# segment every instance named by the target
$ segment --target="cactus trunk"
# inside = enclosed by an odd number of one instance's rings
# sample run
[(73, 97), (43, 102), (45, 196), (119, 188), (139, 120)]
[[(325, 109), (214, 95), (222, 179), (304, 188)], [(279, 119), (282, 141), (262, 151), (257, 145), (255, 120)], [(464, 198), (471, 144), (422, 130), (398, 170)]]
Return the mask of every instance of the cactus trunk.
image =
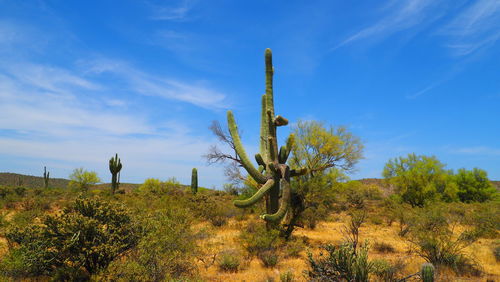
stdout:
[(44, 167), (44, 172), (43, 176), (44, 184), (44, 188), (47, 189), (49, 184), (49, 172), (46, 171), (46, 167)]
[(198, 190), (198, 178), (197, 169), (195, 168), (192, 169), (191, 186), (191, 190), (194, 195), (196, 195)]
[(288, 139), (286, 145), (281, 147), (278, 152), (277, 135), (277, 127), (287, 125), (289, 121), (281, 116), (275, 116), (274, 111), (274, 104), (273, 81), (274, 69), (272, 63), (272, 53), (270, 49), (266, 49), (265, 54), (265, 81), (266, 89), (265, 93), (262, 97), (261, 107), (260, 152), (254, 157), (259, 165), (258, 169), (254, 166), (248, 157), (242, 145), (235, 120), (231, 110), (227, 114), (229, 130), (234, 142), (236, 151), (244, 168), (248, 173), (260, 186), (258, 191), (247, 200), (238, 200), (233, 203), (238, 207), (246, 207), (254, 204), (265, 196), (266, 202), (266, 213), (260, 217), (267, 221), (269, 226), (275, 225), (281, 221), (288, 211), (290, 204), (290, 177), (300, 175), (306, 173), (305, 169), (292, 170), (286, 163), (293, 144), (293, 134)]
[(112, 157), (109, 162), (109, 168), (112, 175), (111, 184), (111, 190), (112, 194), (116, 194), (114, 193), (119, 189), (120, 179), (119, 181), (119, 176), (122, 166), (120, 159), (119, 159), (117, 154), (115, 154), (115, 157)]

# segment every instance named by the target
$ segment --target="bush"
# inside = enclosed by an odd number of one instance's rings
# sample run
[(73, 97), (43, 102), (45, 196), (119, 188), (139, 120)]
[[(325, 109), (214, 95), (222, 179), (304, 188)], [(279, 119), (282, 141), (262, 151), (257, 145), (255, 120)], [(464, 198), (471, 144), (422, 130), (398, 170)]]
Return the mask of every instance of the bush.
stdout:
[(144, 228), (143, 235), (138, 244), (131, 252), (126, 260), (114, 261), (100, 278), (104, 281), (136, 281), (139, 276), (142, 280), (140, 281), (168, 281), (180, 278), (191, 274), (194, 268), (192, 261), (196, 250), (195, 239), (194, 235), (191, 230), (192, 219), (189, 214), (189, 211), (182, 207), (173, 205), (166, 209), (159, 210), (149, 214), (140, 214), (140, 223)]
[(488, 179), (486, 171), (478, 168), (474, 168), (473, 170), (459, 169), (457, 173), (453, 178), (458, 187), (458, 195), (459, 199), (463, 202), (482, 202), (493, 199), (497, 191), (496, 189)]
[(434, 206), (422, 211), (415, 220), (407, 239), (415, 248), (416, 253), (427, 261), (438, 267), (446, 267), (450, 268), (460, 275), (467, 274), (477, 276), (481, 275), (481, 268), (473, 259), (465, 255), (463, 250), (478, 239), (478, 232), (475, 230), (465, 230), (457, 236), (453, 231), (453, 226), (461, 222), (451, 216), (447, 213), (448, 207), (438, 206)]
[(314, 259), (311, 253), (308, 253), (308, 260), (309, 270), (306, 271), (306, 274), (315, 281), (369, 281), (369, 275), (373, 270), (373, 264), (368, 261), (368, 248), (366, 244), (356, 251), (351, 244), (345, 243), (337, 247), (333, 245), (327, 245), (323, 247), (327, 252), (326, 258), (322, 253), (318, 259)]
[(289, 270), (280, 274), (280, 281), (283, 282), (293, 282), (295, 280), (294, 275), (292, 271)]
[(492, 251), (495, 258), (497, 262), (500, 262), (500, 246), (495, 246), (497, 247), (492, 248)]
[(87, 171), (82, 168), (76, 168), (78, 169), (74, 169), (72, 173), (69, 177), (70, 179), (69, 186), (80, 190), (81, 191), (87, 191), (89, 187), (98, 183), (101, 181), (96, 172), (92, 171)]
[(227, 250), (225, 251), (224, 251), (219, 254), (218, 263), (219, 269), (223, 271), (230, 272), (237, 272), (239, 269), (241, 262), (240, 256), (241, 258), (241, 256), (238, 251), (234, 250)]
[(250, 222), (245, 230), (241, 232), (240, 237), (243, 246), (250, 255), (257, 255), (264, 252), (269, 251), (273, 251), (277, 250), (279, 242), (279, 231), (274, 229), (267, 230), (264, 223)]
[(190, 202), (189, 205), (194, 215), (202, 219), (207, 220), (214, 226), (218, 227), (223, 226), (228, 222), (229, 218), (233, 217), (237, 213), (236, 209), (232, 203), (230, 198), (226, 195), (212, 194), (203, 194), (199, 193), (194, 195), (189, 198)]
[(262, 263), (264, 267), (270, 268), (274, 267), (278, 264), (279, 260), (279, 255), (277, 254), (277, 250), (268, 250), (260, 252), (259, 252), (257, 256)]
[(26, 194), (26, 188), (21, 186), (17, 186), (19, 187), (15, 187), (14, 190), (15, 194), (22, 197), (23, 196)]
[(9, 275), (15, 277), (62, 274), (60, 269), (72, 269), (75, 273), (79, 273), (81, 267), (89, 274), (95, 273), (105, 268), (117, 257), (137, 244), (139, 236), (137, 227), (132, 223), (127, 211), (123, 207), (114, 205), (103, 201), (79, 198), (70, 206), (64, 209), (62, 214), (57, 216), (47, 216), (43, 221), (43, 225), (29, 225), (24, 228), (17, 227), (7, 232), (6, 237), (11, 248), (10, 252), (6, 258), (6, 263), (2, 263), (0, 268)]
[(396, 252), (393, 246), (387, 243), (383, 242), (375, 242), (373, 246), (374, 250), (375, 250), (380, 253), (392, 253)]
[(402, 276), (404, 270), (407, 265), (402, 261), (398, 259), (395, 263), (391, 263), (383, 259), (373, 260), (373, 273), (378, 277), (380, 281), (391, 282), (406, 281)]

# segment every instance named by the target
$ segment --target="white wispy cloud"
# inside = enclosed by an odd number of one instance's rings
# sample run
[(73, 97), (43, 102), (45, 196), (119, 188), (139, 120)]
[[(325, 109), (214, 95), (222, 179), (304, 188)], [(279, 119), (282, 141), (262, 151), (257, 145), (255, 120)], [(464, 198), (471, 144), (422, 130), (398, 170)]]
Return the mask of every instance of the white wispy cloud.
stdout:
[(433, 9), (439, 4), (438, 1), (426, 0), (407, 0), (394, 2), (383, 10), (384, 16), (378, 21), (376, 23), (364, 28), (350, 36), (332, 49), (334, 50), (348, 44), (361, 40), (371, 38), (381, 38), (389, 36), (394, 33), (430, 23), (440, 18), (443, 14)]
[(163, 4), (155, 4), (151, 2), (147, 2), (152, 9), (152, 14), (151, 19), (155, 20), (178, 21), (183, 21), (187, 19), (188, 14), (194, 6), (195, 2), (194, 0), (182, 0), (176, 5), (171, 5), (167, 6)]
[(462, 56), (470, 54), (482, 48), (491, 46), (497, 42), (500, 38), (500, 1), (496, 0), (478, 0), (469, 5), (450, 22), (440, 30), (440, 33), (449, 36), (451, 41), (447, 46), (453, 50), (453, 55)]
[(226, 95), (207, 86), (202, 82), (187, 82), (172, 78), (158, 76), (133, 68), (127, 63), (105, 59), (99, 59), (86, 64), (89, 72), (98, 74), (108, 72), (120, 76), (123, 80), (130, 87), (132, 91), (148, 96), (153, 96), (185, 102), (204, 108), (214, 110), (228, 108), (226, 100)]
[(495, 148), (484, 146), (473, 146), (469, 147), (465, 147), (453, 148), (447, 150), (451, 153), (459, 154), (476, 155), (496, 156), (500, 156), (500, 150), (499, 148)]

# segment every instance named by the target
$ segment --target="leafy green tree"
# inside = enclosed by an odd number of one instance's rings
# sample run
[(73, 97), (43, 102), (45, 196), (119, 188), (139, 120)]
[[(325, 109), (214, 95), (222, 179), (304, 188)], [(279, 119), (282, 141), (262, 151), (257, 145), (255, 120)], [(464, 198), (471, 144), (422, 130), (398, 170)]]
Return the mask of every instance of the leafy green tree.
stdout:
[(69, 182), (69, 186), (71, 187), (75, 187), (83, 191), (87, 191), (89, 187), (96, 184), (97, 183), (101, 182), (101, 181), (96, 172), (92, 171), (87, 171), (83, 169), (85, 168), (76, 168), (69, 177), (71, 181)]
[(489, 180), (486, 171), (478, 168), (474, 168), (473, 170), (467, 170), (463, 168), (458, 170), (457, 174), (454, 177), (454, 181), (458, 187), (458, 196), (460, 201), (469, 203), (470, 202), (483, 202), (489, 200), (493, 198), (497, 192), (495, 188)]
[(445, 164), (441, 163), (436, 157), (432, 156), (417, 155), (413, 153), (405, 157), (394, 158), (388, 161), (384, 168), (383, 175), (389, 183), (395, 186), (397, 193), (401, 196), (402, 200), (414, 206), (424, 206), (425, 202), (441, 199), (447, 201), (452, 201), (457, 200), (457, 185), (451, 180), (452, 174), (451, 170), (445, 170)]
[(307, 168), (307, 174), (297, 177), (292, 182), (292, 212), (289, 216), (290, 221), (284, 236), (289, 236), (297, 222), (306, 219), (309, 226), (314, 227), (316, 221), (326, 216), (331, 209), (334, 202), (335, 185), (348, 179), (346, 174), (352, 171), (355, 165), (362, 157), (363, 146), (359, 138), (355, 136), (344, 127), (326, 127), (323, 123), (315, 121), (300, 121), (293, 129), (295, 137), (295, 144), (292, 150), (292, 156), (289, 160), (291, 166)]

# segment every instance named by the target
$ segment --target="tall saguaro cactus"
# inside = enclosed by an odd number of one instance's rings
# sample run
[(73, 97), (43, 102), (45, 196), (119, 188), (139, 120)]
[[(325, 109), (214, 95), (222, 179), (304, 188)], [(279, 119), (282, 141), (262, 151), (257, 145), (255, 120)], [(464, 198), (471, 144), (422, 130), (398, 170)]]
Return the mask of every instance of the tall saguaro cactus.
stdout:
[(112, 190), (112, 194), (114, 194), (116, 190), (118, 190), (120, 182), (120, 171), (122, 167), (122, 165), (120, 159), (119, 159), (117, 154), (116, 153), (115, 157), (112, 157), (109, 162), (109, 168), (112, 175), (112, 181), (111, 186)]
[(44, 171), (43, 175), (44, 183), (44, 188), (46, 189), (48, 188), (49, 180), (49, 172), (46, 171), (46, 167), (44, 165)]
[(197, 194), (198, 188), (198, 178), (197, 169), (195, 168), (192, 169), (191, 186), (191, 190), (194, 195)]
[(254, 204), (267, 195), (266, 200), (266, 214), (261, 215), (261, 218), (272, 224), (276, 224), (280, 222), (286, 214), (290, 206), (291, 198), (290, 177), (300, 175), (305, 173), (307, 169), (291, 169), (286, 163), (293, 146), (294, 138), (293, 134), (288, 137), (286, 144), (278, 150), (277, 137), (277, 127), (288, 125), (287, 119), (274, 113), (273, 80), (274, 69), (272, 63), (272, 53), (270, 49), (266, 49), (265, 54), (265, 63), (266, 91), (262, 98), (262, 104), (260, 136), (260, 152), (254, 156), (259, 168), (256, 168), (248, 157), (242, 144), (234, 117), (231, 111), (227, 112), (229, 130), (234, 142), (235, 149), (241, 161), (241, 164), (248, 173), (260, 186), (259, 190), (252, 196), (245, 200), (238, 200), (234, 201), (235, 206), (243, 208)]

